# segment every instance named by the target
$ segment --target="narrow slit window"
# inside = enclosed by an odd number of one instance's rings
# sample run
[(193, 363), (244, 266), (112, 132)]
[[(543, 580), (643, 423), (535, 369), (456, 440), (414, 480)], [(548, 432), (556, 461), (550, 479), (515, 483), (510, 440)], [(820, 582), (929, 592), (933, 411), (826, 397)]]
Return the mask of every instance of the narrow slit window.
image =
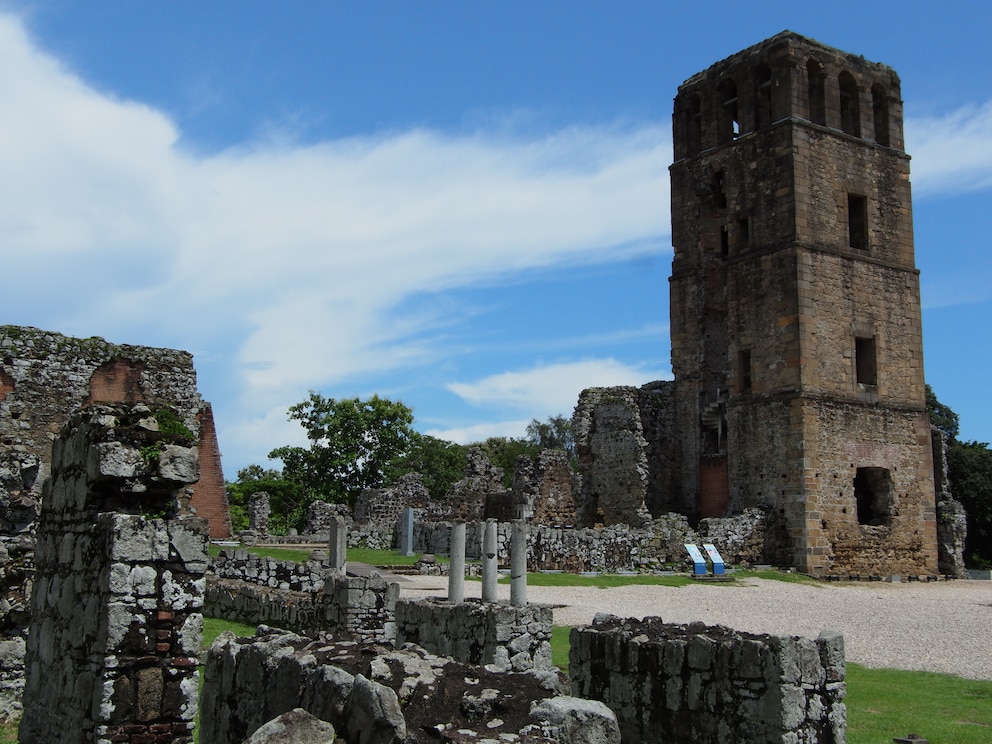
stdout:
[(687, 154), (691, 156), (696, 154), (701, 150), (702, 142), (702, 127), (701, 104), (700, 97), (695, 95), (689, 98), (689, 104), (686, 113), (686, 132)]
[(755, 76), (755, 128), (758, 129), (767, 126), (772, 123), (772, 98), (771, 69), (766, 65), (761, 65), (756, 69)]
[(841, 127), (844, 132), (857, 137), (861, 137), (859, 93), (856, 82), (851, 74), (844, 72), (839, 77), (840, 101)]
[(751, 355), (750, 350), (740, 350), (738, 356), (739, 393), (750, 392), (752, 388)]
[(856, 377), (858, 385), (877, 386), (877, 362), (876, 343), (874, 337), (856, 337), (855, 342), (855, 359)]
[(741, 249), (747, 248), (750, 244), (750, 229), (749, 218), (739, 218), (737, 225), (738, 239), (738, 244)]
[(848, 224), (849, 244), (850, 248), (860, 251), (868, 251), (869, 246), (868, 237), (868, 218), (867, 197), (853, 194), (848, 194)]
[(720, 232), (720, 246), (721, 256), (725, 258), (729, 256), (730, 250), (730, 243), (729, 230), (727, 226), (723, 225)]
[(815, 124), (826, 125), (825, 106), (825, 76), (821, 67), (815, 60), (809, 60), (807, 66), (809, 120)]
[(888, 99), (885, 89), (879, 84), (872, 85), (872, 94), (874, 129), (874, 137), (876, 142), (881, 145), (886, 147), (890, 146), (889, 127), (889, 116)]
[(722, 142), (731, 141), (737, 139), (741, 133), (738, 104), (737, 85), (733, 80), (725, 80), (721, 85), (721, 138)]

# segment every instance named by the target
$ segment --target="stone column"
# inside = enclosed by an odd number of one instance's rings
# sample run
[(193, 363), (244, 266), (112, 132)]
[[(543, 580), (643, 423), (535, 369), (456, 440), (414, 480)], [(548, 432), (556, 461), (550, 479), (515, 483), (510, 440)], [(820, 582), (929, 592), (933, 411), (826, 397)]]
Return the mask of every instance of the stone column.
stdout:
[(527, 605), (527, 548), (528, 526), (524, 520), (515, 520), (512, 524), (510, 567), (511, 586), (510, 591), (510, 603), (516, 607), (523, 607)]
[(400, 553), (404, 556), (409, 557), (414, 555), (413, 544), (414, 510), (409, 507), (404, 507), (401, 513)]
[(144, 404), (87, 407), (70, 418), (53, 446), (52, 473), (38, 523), (37, 561), (26, 661), (27, 675), (19, 740), (38, 743), (111, 741), (134, 744), (141, 742), (190, 743), (197, 704), (197, 664), (202, 634), (202, 609), (207, 556), (207, 521), (191, 517), (175, 518), (180, 491), (198, 480), (197, 446), (192, 437), (159, 433), (154, 417)]
[(487, 602), (495, 602), (497, 598), (497, 571), (498, 567), (497, 550), (497, 537), (498, 525), (495, 520), (486, 520), (485, 525), (485, 530), (483, 543), (482, 568), (482, 601)]
[(452, 523), (449, 553), (450, 558), (448, 578), (448, 602), (459, 603), (464, 599), (465, 562), (466, 528), (465, 522)]
[(333, 571), (339, 574), (345, 574), (346, 570), (347, 530), (344, 518), (340, 516), (335, 516), (331, 523), (328, 558), (329, 560), (329, 568)]
[(266, 539), (269, 535), (269, 520), (271, 511), (269, 494), (263, 491), (259, 491), (249, 497), (247, 504), (247, 510), (249, 522), (249, 530), (253, 531), (259, 539)]

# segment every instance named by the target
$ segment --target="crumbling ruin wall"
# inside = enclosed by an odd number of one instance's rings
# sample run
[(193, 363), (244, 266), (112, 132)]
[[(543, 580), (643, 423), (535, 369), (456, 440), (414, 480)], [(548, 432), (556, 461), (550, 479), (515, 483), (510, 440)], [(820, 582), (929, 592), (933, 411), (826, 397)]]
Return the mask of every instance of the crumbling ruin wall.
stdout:
[(267, 722), (289, 711), (302, 710), (333, 727), (337, 740), (351, 743), (465, 741), (513, 741), (523, 744), (620, 743), (615, 715), (602, 703), (559, 695), (557, 674), (549, 671), (506, 673), (437, 656), (411, 644), (399, 650), (376, 645), (370, 649), (323, 635), (312, 639), (261, 627), (256, 638), (236, 638), (230, 633), (222, 634), (208, 652), (203, 686), (200, 740), (203, 744), (241, 742)]
[(517, 459), (509, 502), (512, 506), (512, 511), (500, 515), (495, 513), (496, 509), (487, 509), (491, 517), (506, 521), (522, 519), (536, 525), (563, 526), (574, 526), (577, 522), (577, 508), (574, 496), (574, 479), (567, 453), (563, 450), (544, 449), (536, 457), (522, 456)]
[[(611, 573), (692, 567), (683, 544), (709, 542), (715, 544), (728, 564), (746, 566), (767, 561), (769, 542), (777, 542), (776, 531), (780, 525), (775, 517), (759, 510), (748, 510), (737, 517), (703, 520), (694, 530), (684, 515), (672, 513), (655, 518), (645, 528), (631, 528), (623, 524), (602, 528), (570, 528), (530, 525), (528, 533), (528, 571), (599, 572)], [(414, 551), (422, 553), (449, 554), (451, 523), (416, 522), (414, 526)], [(500, 565), (509, 566), (512, 524), (501, 522), (497, 526), (497, 559)], [(481, 551), (483, 522), (466, 525), (466, 557), (478, 557)], [(775, 565), (791, 565), (785, 560)]]
[(947, 473), (947, 435), (935, 427), (931, 426), (931, 438), (933, 449), (934, 475), (937, 526), (938, 556), (938, 569), (941, 574), (962, 578), (968, 577), (964, 558), (967, 533), (967, 516), (963, 504), (953, 497)]
[(432, 653), (450, 657), (460, 662), (483, 665), (494, 665), (504, 670), (552, 669), (550, 640), (553, 621), (551, 606), (533, 605), (517, 607), (504, 604), (469, 601), (453, 604), (425, 600), (419, 601), (400, 600), (396, 606), (396, 646), (412, 642)]
[(640, 388), (630, 387), (590, 388), (581, 392), (572, 420), (580, 478), (578, 502), (579, 523), (585, 526), (623, 524), (642, 526), (650, 520), (651, 515), (670, 511), (674, 496), (674, 408), (672, 400), (672, 383), (654, 382)]
[(196, 508), (198, 515), (210, 518), (212, 537), (229, 537), (230, 525), (211, 408), (198, 395), (192, 356), (186, 351), (109, 343), (101, 338), (78, 339), (28, 327), (0, 325), (0, 538), (12, 560), (17, 560), (32, 544), (20, 538), (33, 530), (43, 484), (50, 471), (52, 442), (72, 413), (89, 403), (142, 402), (154, 410), (160, 407), (174, 408), (185, 425), (198, 436), (201, 464), (201, 481), (182, 497), (185, 504)]
[(400, 516), (404, 508), (422, 509), (428, 506), (430, 497), (420, 475), (415, 472), (402, 476), (393, 486), (379, 489), (369, 489), (361, 493), (356, 501), (354, 515), (354, 526), (349, 535), (349, 546), (388, 550), (399, 544), (397, 540)]
[(24, 708), (19, 735), (23, 742), (190, 742), (197, 708), (197, 662), (202, 632), (202, 606), (207, 556), (207, 521), (178, 515), (180, 491), (198, 479), (198, 457), (194, 442), (161, 434), (146, 405), (91, 406), (72, 415), (52, 449), (52, 479), (46, 490), (38, 526), (37, 569), (32, 596), (32, 622), (27, 644)]
[(318, 500), (308, 506), (305, 525), (304, 534), (316, 536), (321, 539), (327, 539), (331, 531), (336, 528), (336, 517), (342, 517), (350, 529), (354, 522), (351, 509), (345, 504), (330, 503)]
[(841, 744), (846, 741), (845, 668), (843, 636), (825, 631), (815, 640), (798, 637), (755, 635), (698, 623), (687, 626), (663, 624), (659, 617), (625, 621), (613, 616), (597, 616), (592, 626), (577, 626), (571, 632), (570, 673), (573, 694), (602, 701), (616, 713), (623, 742), (678, 744), (724, 744), (728, 742), (759, 742)]
[(322, 586), (316, 589), (294, 590), (251, 579), (211, 577), (207, 582), (204, 612), (209, 616), (252, 625), (271, 625), (299, 632), (331, 631), (368, 643), (390, 641), (396, 636), (395, 611), (400, 586), (382, 578), (380, 574), (374, 572), (368, 577), (325, 575)]
[(224, 579), (231, 579), (273, 588), (312, 592), (323, 588), (324, 582), (329, 573), (321, 562), (313, 559), (304, 562), (279, 560), (260, 556), (243, 549), (232, 550), (223, 549), (211, 561), (211, 572), (218, 577)]

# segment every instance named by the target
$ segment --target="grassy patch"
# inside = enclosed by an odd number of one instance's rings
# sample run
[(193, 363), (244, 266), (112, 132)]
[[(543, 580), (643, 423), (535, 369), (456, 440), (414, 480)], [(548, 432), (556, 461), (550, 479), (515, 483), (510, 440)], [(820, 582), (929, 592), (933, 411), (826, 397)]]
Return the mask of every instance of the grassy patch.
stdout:
[(803, 584), (817, 586), (823, 586), (821, 581), (806, 574), (795, 572), (780, 571), (775, 569), (769, 569), (767, 570), (737, 570), (732, 574), (735, 579), (754, 578), (779, 581), (788, 583)]
[(0, 744), (17, 744), (18, 727), (19, 721), (15, 720), (0, 723)]
[(855, 664), (847, 664), (848, 740), (849, 744), (873, 744), (877, 742), (889, 742), (896, 736), (904, 737), (913, 732), (934, 744), (986, 744), (992, 740), (992, 681), (976, 681), (942, 674), (886, 669), (868, 669)]
[[(392, 550), (376, 550), (360, 548), (348, 548), (347, 553), (347, 560), (377, 566), (399, 566), (414, 565), (419, 559), (420, 555), (404, 556), (398, 551)], [(320, 549), (326, 552), (327, 546), (316, 544), (305, 548), (285, 548), (258, 546), (245, 548), (251, 553), (264, 557), (293, 562), (306, 562), (314, 549)], [(210, 555), (216, 557), (222, 549), (231, 550), (230, 546), (225, 548), (212, 544), (209, 549)], [(437, 562), (446, 563), (450, 560), (445, 556), (436, 556)]]
[(552, 657), (552, 663), (567, 673), (569, 666), (569, 650), (570, 646), (569, 639), (571, 626), (552, 626), (552, 636), (550, 641)]
[(255, 626), (248, 625), (231, 621), (216, 618), (204, 617), (203, 628), (203, 636), (202, 647), (205, 651), (222, 632), (229, 630), (239, 636), (254, 637), (256, 629)]

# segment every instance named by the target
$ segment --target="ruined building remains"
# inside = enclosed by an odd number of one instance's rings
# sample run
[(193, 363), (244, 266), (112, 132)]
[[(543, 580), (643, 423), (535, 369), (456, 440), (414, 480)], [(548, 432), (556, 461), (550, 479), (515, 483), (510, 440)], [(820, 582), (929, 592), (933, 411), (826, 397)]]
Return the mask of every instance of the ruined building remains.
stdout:
[(18, 553), (20, 539), (31, 532), (38, 513), (42, 487), (49, 474), (53, 440), (73, 413), (86, 405), (125, 402), (145, 404), (154, 410), (163, 407), (173, 407), (185, 426), (197, 434), (201, 476), (199, 482), (180, 495), (185, 508), (210, 521), (211, 538), (230, 537), (230, 525), (219, 452), (211, 407), (198, 393), (192, 355), (185, 351), (110, 343), (100, 338), (77, 339), (29, 327), (0, 326), (0, 539), (12, 554)]
[(199, 477), (196, 441), (180, 430), (163, 432), (146, 404), (88, 407), (70, 417), (53, 449), (52, 476), (46, 488), (38, 528), (37, 569), (32, 597), (32, 622), (27, 645), (24, 708), (18, 739), (27, 742), (118, 742), (134, 744), (191, 742), (198, 695), (196, 666), (201, 643), (204, 578), (207, 566), (207, 523), (202, 519), (179, 515), (179, 494)]
[(938, 567), (930, 425), (925, 409), (919, 276), (914, 257), (908, 154), (904, 150), (900, 80), (892, 69), (789, 32), (784, 32), (694, 75), (678, 89), (673, 115), (675, 161), (671, 167), (674, 260), (671, 281), (671, 324), (680, 492), (678, 511), (697, 518), (734, 513), (755, 505), (769, 508), (784, 520), (795, 566), (807, 572), (934, 573)]

